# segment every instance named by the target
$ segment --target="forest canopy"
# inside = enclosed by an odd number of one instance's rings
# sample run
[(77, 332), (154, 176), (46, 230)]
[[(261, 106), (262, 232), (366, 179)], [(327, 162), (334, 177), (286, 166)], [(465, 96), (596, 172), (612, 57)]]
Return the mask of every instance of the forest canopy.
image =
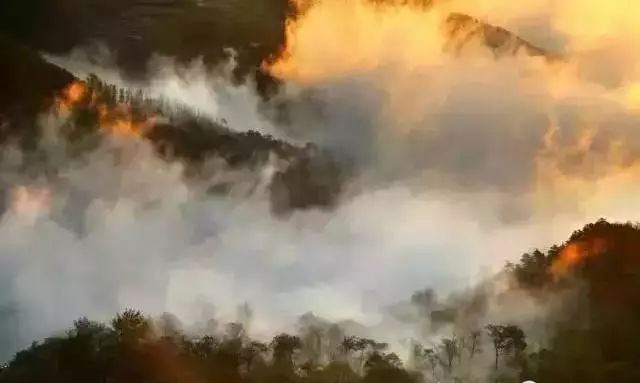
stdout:
[[(196, 335), (185, 332), (177, 318), (169, 313), (153, 319), (134, 309), (121, 312), (109, 323), (101, 323), (80, 317), (64, 335), (45, 339), (16, 354), (0, 372), (0, 382), (77, 381), (146, 382), (365, 382), (475, 382), (482, 378), (502, 382), (519, 382), (528, 379), (544, 382), (603, 382), (607, 381), (634, 382), (639, 378), (634, 367), (640, 357), (636, 346), (640, 340), (637, 315), (640, 310), (640, 282), (637, 253), (640, 249), (640, 227), (634, 224), (616, 224), (601, 220), (575, 232), (568, 241), (545, 252), (537, 251), (523, 255), (521, 262), (506, 265), (504, 272), (515, 278), (519, 287), (544, 300), (570, 290), (575, 292), (563, 298), (580, 304), (568, 304), (561, 321), (550, 317), (545, 325), (551, 329), (551, 341), (542, 347), (538, 341), (532, 344), (522, 328), (511, 323), (486, 323), (470, 330), (454, 326), (452, 334), (424, 344), (412, 339), (408, 356), (404, 361), (384, 343), (348, 334), (339, 325), (306, 319), (307, 325), (289, 334), (282, 333), (267, 341), (251, 339), (242, 323), (212, 324), (208, 333)], [(554, 275), (552, 265), (560, 260), (573, 245), (604, 241), (607, 245), (594, 254), (584, 254), (563, 275)], [(434, 302), (435, 297), (421, 299), (415, 294), (414, 303)], [(474, 366), (474, 359), (484, 366), (480, 371)], [(449, 306), (464, 313), (465, 306)]]

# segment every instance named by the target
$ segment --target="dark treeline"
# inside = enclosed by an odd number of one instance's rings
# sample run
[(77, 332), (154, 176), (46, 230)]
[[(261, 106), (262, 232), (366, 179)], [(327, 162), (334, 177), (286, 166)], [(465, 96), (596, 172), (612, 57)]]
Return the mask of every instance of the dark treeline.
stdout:
[(167, 314), (155, 322), (136, 310), (127, 310), (117, 315), (108, 325), (82, 318), (74, 322), (73, 327), (62, 336), (51, 337), (20, 352), (0, 371), (0, 382), (160, 382), (307, 382), (326, 383), (390, 382), (399, 383), (451, 381), (477, 381), (472, 375), (464, 378), (455, 375), (455, 368), (464, 359), (478, 357), (484, 352), (480, 345), (483, 336), (493, 343), (491, 354), (495, 354), (495, 377), (498, 381), (513, 382), (518, 380), (510, 370), (524, 366), (525, 335), (521, 329), (512, 325), (488, 325), (485, 332), (474, 332), (467, 338), (444, 338), (434, 347), (424, 347), (414, 341), (410, 359), (405, 365), (398, 355), (388, 350), (389, 346), (371, 339), (345, 335), (337, 325), (308, 327), (299, 335), (281, 333), (266, 343), (249, 339), (241, 323), (228, 323), (221, 335), (189, 336), (182, 332), (176, 319)]
[[(79, 142), (82, 147), (87, 142), (94, 142), (96, 135), (101, 136), (100, 108), (115, 109), (126, 105), (130, 120), (142, 122), (150, 117), (155, 119), (151, 127), (143, 132), (143, 136), (153, 144), (159, 155), (170, 161), (179, 160), (187, 165), (186, 176), (205, 177), (210, 176), (202, 168), (211, 159), (221, 159), (228, 167), (260, 170), (276, 159), (282, 164), (276, 167), (270, 183), (271, 201), (275, 212), (282, 213), (295, 209), (332, 207), (337, 201), (348, 169), (343, 161), (339, 162), (328, 152), (311, 143), (300, 147), (255, 131), (233, 132), (224, 120), (216, 121), (198, 116), (197, 112), (171, 102), (147, 97), (142, 91), (118, 88), (104, 82), (92, 75), (83, 83), (86, 88), (84, 97), (73, 105), (65, 131), (69, 140)], [(223, 191), (234, 186), (217, 184), (212, 190)]]
[[(396, 382), (415, 382), (417, 377), (403, 369), (397, 355), (385, 351), (386, 346), (366, 339), (346, 338), (335, 349), (328, 364), (321, 366), (310, 349), (314, 342), (304, 343), (301, 337), (287, 334), (276, 335), (270, 342), (263, 343), (247, 338), (241, 325), (229, 324), (223, 335), (208, 335), (200, 337), (187, 337), (168, 321), (158, 325), (132, 309), (117, 315), (108, 326), (85, 319), (78, 320), (65, 336), (50, 338), (17, 354), (0, 374), (0, 381), (5, 382), (178, 382)], [(351, 361), (361, 360), (364, 355), (361, 377), (353, 368)]]
[[(520, 263), (507, 265), (504, 271), (517, 280), (520, 286), (543, 300), (564, 296), (563, 315), (548, 316), (546, 325), (550, 331), (550, 339), (532, 342), (521, 327), (507, 323), (487, 323), (464, 331), (456, 330), (452, 336), (439, 335), (436, 340), (426, 344), (412, 340), (408, 359), (404, 361), (384, 343), (347, 334), (340, 326), (303, 317), (305, 325), (290, 334), (279, 334), (266, 343), (250, 339), (241, 323), (230, 323), (220, 330), (216, 327), (203, 335), (193, 336), (183, 332), (176, 318), (167, 314), (153, 321), (134, 309), (122, 312), (107, 325), (81, 318), (64, 335), (49, 338), (17, 353), (0, 372), (0, 382), (242, 382), (504, 382), (520, 382), (529, 378), (539, 382), (637, 382), (640, 375), (638, 364), (640, 357), (640, 279), (638, 253), (640, 249), (640, 227), (633, 224), (612, 224), (602, 220), (575, 232), (565, 244), (553, 247), (546, 252), (536, 251), (524, 255)], [(554, 274), (553, 267), (568, 247), (580, 245), (587, 254), (562, 275)], [(434, 298), (428, 291), (413, 296), (414, 304), (433, 304)], [(589, 247), (595, 241), (606, 246)]]
[[(541, 382), (640, 382), (640, 227), (637, 223), (615, 224), (600, 220), (574, 232), (567, 243), (553, 247), (546, 254), (539, 251), (524, 255), (520, 263), (509, 267), (522, 285), (543, 299), (551, 294), (570, 289), (577, 290), (564, 301), (564, 310), (561, 316), (550, 321), (552, 332), (548, 347), (535, 354), (532, 365), (536, 368), (536, 375)], [(555, 277), (549, 271), (560, 258), (567, 246), (573, 246), (583, 257), (571, 267), (567, 275)]]
[[(337, 202), (348, 168), (343, 160), (339, 161), (327, 151), (312, 145), (298, 146), (252, 131), (242, 133), (233, 130), (223, 121), (213, 121), (199, 116), (197, 112), (165, 100), (151, 99), (139, 90), (121, 89), (103, 82), (95, 76), (90, 76), (82, 85), (88, 88), (81, 102), (74, 103), (64, 130), (67, 139), (77, 148), (92, 149), (101, 138), (99, 106), (111, 108), (126, 106), (133, 122), (140, 122), (149, 117), (157, 117), (152, 129), (145, 132), (144, 138), (152, 143), (160, 155), (169, 160), (183, 161), (187, 166), (187, 176), (209, 176), (201, 172), (202, 166), (212, 158), (222, 159), (230, 167), (259, 169), (265, 166), (272, 156), (281, 160), (283, 165), (275, 173), (270, 187), (273, 210), (284, 214), (292, 209), (315, 207), (330, 208)], [(18, 146), (25, 151), (26, 157), (37, 160), (33, 167), (49, 168), (47, 160), (38, 149), (42, 125), (38, 117), (50, 113), (57, 97), (76, 80), (70, 73), (45, 61), (31, 49), (13, 40), (0, 35), (0, 105), (0, 144)], [(217, 185), (212, 190), (225, 191), (234, 185)], [(52, 173), (57, 169), (47, 169)]]

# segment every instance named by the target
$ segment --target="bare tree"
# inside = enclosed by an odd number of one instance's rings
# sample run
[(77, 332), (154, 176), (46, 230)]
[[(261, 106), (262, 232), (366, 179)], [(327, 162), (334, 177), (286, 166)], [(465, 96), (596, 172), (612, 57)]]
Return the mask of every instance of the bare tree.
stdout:
[(438, 382), (437, 373), (437, 368), (439, 361), (439, 359), (435, 351), (431, 348), (427, 348), (419, 344), (414, 344), (413, 355), (415, 362), (416, 368), (419, 370), (423, 370), (428, 369), (430, 373), (431, 377), (430, 382)]
[(446, 368), (447, 373), (451, 375), (453, 368), (453, 363), (454, 359), (458, 356), (460, 351), (459, 344), (458, 340), (454, 337), (450, 338), (446, 338), (442, 339), (439, 348), (445, 359), (444, 359), (443, 363)]
[(477, 353), (481, 351), (480, 346), (481, 337), (482, 333), (480, 330), (475, 330), (470, 333), (469, 338), (469, 355), (470, 361), (474, 359), (473, 358), (476, 354)]

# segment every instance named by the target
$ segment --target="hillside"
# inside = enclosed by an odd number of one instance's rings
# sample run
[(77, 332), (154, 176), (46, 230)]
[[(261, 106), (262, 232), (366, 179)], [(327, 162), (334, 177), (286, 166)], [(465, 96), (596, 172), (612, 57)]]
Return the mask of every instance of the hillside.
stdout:
[[(235, 51), (238, 64), (235, 73), (239, 82), (247, 75), (256, 78), (258, 87), (264, 95), (272, 91), (279, 81), (262, 70), (262, 64), (277, 58), (282, 52), (286, 43), (285, 24), (312, 4), (301, 2), (296, 6), (289, 0), (226, 0), (222, 1), (160, 0), (118, 0), (106, 2), (101, 0), (8, 0), (0, 4), (0, 32), (10, 36), (37, 50), (58, 54), (65, 54), (75, 47), (97, 43), (104, 44), (114, 53), (119, 67), (132, 76), (144, 76), (147, 62), (153, 53), (174, 57), (184, 62), (201, 56), (209, 66), (229, 59), (229, 49)], [(454, 13), (446, 21), (452, 50), (457, 51), (476, 39), (499, 55), (512, 54), (522, 51), (534, 56), (555, 57), (551, 53), (526, 41), (506, 29), (483, 22), (470, 15)], [(418, 0), (404, 3), (427, 8), (433, 6), (432, 0)], [(388, 0), (374, 0), (383, 4)]]
[(577, 288), (567, 299), (563, 315), (549, 323), (554, 332), (548, 348), (536, 354), (537, 376), (541, 382), (637, 382), (640, 378), (640, 374), (636, 367), (640, 359), (640, 353), (636, 345), (640, 342), (640, 260), (640, 225), (629, 223), (611, 223), (601, 220), (574, 232), (568, 241), (543, 253), (538, 251), (524, 255), (519, 264), (509, 266), (521, 284), (542, 299), (548, 299), (552, 295)]
[(536, 46), (518, 36), (507, 29), (487, 23), (468, 15), (457, 13), (453, 13), (448, 16), (445, 23), (449, 37), (449, 47), (455, 52), (459, 52), (476, 41), (492, 50), (496, 57), (520, 54), (520, 53), (531, 56), (544, 58), (551, 61), (560, 59), (544, 49)]
[(75, 78), (70, 73), (45, 61), (36, 53), (29, 48), (1, 35), (0, 36), (0, 95), (0, 126), (3, 127), (0, 138), (3, 143), (11, 135), (20, 135), (25, 138), (31, 135), (36, 116), (50, 105), (54, 95), (66, 87)]
[(295, 12), (289, 0), (261, 0), (255, 1), (235, 0), (213, 1), (169, 0), (117, 0), (113, 1), (91, 0), (9, 0), (0, 3), (0, 32), (13, 37), (36, 50), (57, 54), (65, 54), (73, 48), (98, 42), (107, 46), (113, 53), (120, 68), (131, 76), (144, 77), (147, 62), (154, 52), (187, 61), (201, 56), (207, 64), (213, 65), (229, 58), (228, 47), (237, 53), (238, 66), (235, 73), (239, 81), (248, 74), (255, 78), (261, 91), (268, 92), (275, 80), (261, 70), (261, 64), (276, 56), (285, 45), (284, 21)]
[(7, 84), (0, 89), (0, 113), (3, 129), (2, 142), (18, 140), (24, 148), (33, 148), (39, 137), (38, 116), (52, 108), (56, 99), (64, 98), (71, 86), (77, 85), (83, 92), (70, 105), (71, 119), (68, 123), (67, 137), (71, 142), (84, 139), (89, 135), (100, 134), (101, 118), (100, 108), (104, 107), (115, 112), (123, 107), (130, 110), (131, 116), (113, 113), (110, 123), (137, 123), (136, 119), (143, 119), (153, 115), (155, 120), (153, 129), (144, 132), (144, 137), (155, 146), (159, 154), (170, 160), (177, 159), (185, 161), (189, 174), (197, 175), (201, 166), (210, 158), (220, 158), (233, 167), (264, 167), (272, 153), (288, 164), (276, 171), (271, 187), (274, 211), (285, 212), (292, 208), (331, 207), (339, 196), (345, 169), (332, 159), (329, 153), (313, 146), (299, 147), (253, 132), (236, 134), (223, 124), (198, 117), (186, 110), (176, 113), (165, 109), (153, 100), (144, 99), (143, 94), (135, 94), (104, 83), (93, 75), (87, 82), (80, 83), (68, 72), (45, 61), (33, 51), (6, 38), (1, 38), (0, 83)]
[[(466, 366), (473, 362), (486, 364), (482, 371), (474, 370), (492, 381), (515, 383), (528, 379), (543, 382), (637, 382), (638, 343), (640, 336), (637, 326), (640, 308), (640, 267), (637, 254), (640, 249), (640, 228), (633, 224), (615, 224), (601, 220), (575, 232), (566, 243), (553, 247), (546, 253), (525, 254), (519, 263), (507, 266), (505, 271), (518, 279), (522, 285), (546, 300), (562, 296), (565, 312), (561, 318), (549, 317), (545, 324), (553, 336), (549, 345), (541, 347), (528, 342), (527, 334), (515, 325), (484, 322), (478, 330), (460, 328), (458, 334), (433, 346), (416, 344), (410, 363), (404, 363), (382, 343), (370, 339), (351, 336), (337, 325), (325, 324), (309, 314), (300, 318), (299, 333), (276, 335), (271, 342), (265, 343), (249, 339), (241, 323), (231, 323), (219, 331), (201, 336), (190, 336), (181, 332), (179, 321), (170, 315), (153, 320), (134, 310), (123, 311), (109, 324), (102, 324), (82, 318), (75, 322), (66, 335), (46, 339), (18, 353), (0, 373), (0, 383), (45, 381), (180, 382), (286, 382), (315, 383), (333, 382), (394, 383), (429, 381), (475, 381)], [(557, 274), (552, 265), (562, 259), (577, 244), (584, 249), (563, 274)], [(414, 294), (413, 303), (422, 307), (437, 303), (433, 294)], [(532, 272), (544, 274), (547, 282), (541, 285), (530, 285)], [(588, 243), (607, 243), (596, 252)], [(578, 295), (559, 295), (563, 290), (577, 292)]]

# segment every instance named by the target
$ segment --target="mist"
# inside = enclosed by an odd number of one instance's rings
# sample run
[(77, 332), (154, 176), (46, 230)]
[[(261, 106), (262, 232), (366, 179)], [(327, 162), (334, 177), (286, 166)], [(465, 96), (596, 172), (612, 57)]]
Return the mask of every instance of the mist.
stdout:
[[(82, 315), (101, 320), (131, 306), (156, 316), (169, 311), (195, 329), (213, 318), (225, 322), (237, 320), (237, 307), (246, 302), (253, 311), (249, 334), (265, 338), (293, 327), (300, 315), (309, 312), (331, 321), (357, 320), (375, 336), (393, 343), (406, 338), (429, 338), (418, 319), (409, 324), (395, 322), (390, 314), (415, 291), (431, 286), (441, 296), (472, 289), (526, 251), (562, 241), (574, 228), (601, 217), (623, 221), (635, 219), (640, 209), (634, 201), (638, 191), (638, 139), (635, 127), (640, 111), (637, 94), (636, 56), (621, 42), (634, 42), (637, 12), (617, 12), (602, 1), (569, 1), (551, 7), (551, 2), (530, 0), (516, 7), (509, 1), (443, 2), (428, 8), (326, 0), (316, 3), (288, 25), (288, 45), (280, 60), (264, 65), (284, 83), (274, 97), (262, 98), (250, 78), (242, 85), (232, 80), (233, 60), (211, 68), (198, 59), (185, 64), (157, 54), (147, 65), (149, 81), (137, 83), (127, 79), (107, 53), (98, 65), (80, 51), (48, 58), (81, 77), (90, 72), (118, 85), (142, 89), (151, 96), (164, 98), (238, 131), (254, 130), (296, 143), (312, 142), (330, 150), (356, 170), (334, 210), (302, 210), (283, 218), (272, 215), (266, 191), (272, 176), (271, 168), (235, 170), (220, 166), (213, 174), (240, 180), (228, 196), (205, 193), (212, 180), (186, 179), (181, 161), (161, 159), (145, 140), (114, 136), (80, 159), (70, 155), (64, 143), (55, 139), (61, 116), (43, 115), (40, 123), (54, 137), (39, 144), (56, 171), (53, 178), (40, 169), (33, 174), (23, 173), (23, 152), (13, 147), (4, 148), (0, 178), (14, 187), (6, 197), (8, 209), (0, 221), (2, 290), (0, 303), (13, 318), (2, 332), (12, 334), (4, 355), (60, 330)], [(449, 51), (442, 24), (449, 12), (463, 12), (506, 28), (564, 59), (559, 64), (521, 54), (498, 58), (478, 41), (457, 53)], [(531, 318), (513, 318), (508, 310), (494, 309), (485, 319), (529, 323)], [(583, 29), (577, 19), (588, 19), (593, 8), (603, 15), (597, 28)], [(540, 310), (535, 303), (525, 314)]]

